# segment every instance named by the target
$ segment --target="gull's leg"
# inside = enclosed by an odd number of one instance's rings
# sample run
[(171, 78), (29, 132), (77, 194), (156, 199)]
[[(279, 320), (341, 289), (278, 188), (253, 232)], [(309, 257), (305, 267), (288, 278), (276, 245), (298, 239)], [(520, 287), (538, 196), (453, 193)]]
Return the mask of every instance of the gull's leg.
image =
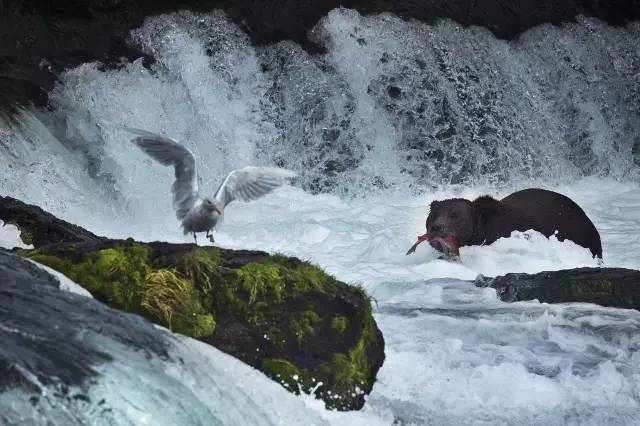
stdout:
[(208, 230), (210, 231), (207, 231), (207, 235), (209, 239), (210, 242), (213, 243), (215, 242), (212, 230)]

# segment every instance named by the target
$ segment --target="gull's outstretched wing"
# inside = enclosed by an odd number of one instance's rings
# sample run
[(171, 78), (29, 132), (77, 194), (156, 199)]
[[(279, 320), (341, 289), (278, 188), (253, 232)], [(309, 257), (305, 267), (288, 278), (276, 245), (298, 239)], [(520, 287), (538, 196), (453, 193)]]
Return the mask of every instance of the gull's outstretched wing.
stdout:
[(235, 170), (229, 173), (218, 189), (215, 195), (216, 200), (224, 207), (232, 201), (236, 199), (243, 201), (247, 201), (256, 199), (272, 191), (285, 183), (287, 178), (291, 178), (297, 175), (295, 172), (284, 169), (268, 167), (256, 167), (250, 166), (244, 168)]
[(128, 131), (139, 136), (132, 139), (132, 142), (142, 149), (148, 155), (163, 165), (174, 166), (175, 174), (175, 181), (172, 186), (173, 200), (173, 206), (176, 211), (177, 218), (182, 220), (195, 203), (198, 196), (198, 191), (196, 175), (195, 159), (193, 155), (189, 150), (172, 139), (142, 130), (127, 128)]

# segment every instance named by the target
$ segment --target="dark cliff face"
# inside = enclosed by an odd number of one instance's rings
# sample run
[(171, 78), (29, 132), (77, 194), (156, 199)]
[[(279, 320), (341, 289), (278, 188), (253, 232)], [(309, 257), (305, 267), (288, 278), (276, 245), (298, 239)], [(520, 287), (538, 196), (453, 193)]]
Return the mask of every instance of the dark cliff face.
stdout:
[(245, 20), (249, 27), (251, 36), (257, 41), (266, 42), (287, 38), (299, 41), (304, 39), (306, 33), (322, 16), (335, 7), (344, 7), (357, 10), (363, 14), (374, 14), (384, 12), (391, 12), (404, 19), (415, 19), (426, 22), (433, 22), (440, 18), (449, 18), (466, 26), (473, 25), (485, 27), (501, 38), (515, 38), (522, 32), (541, 23), (558, 23), (572, 21), (577, 15), (594, 16), (616, 25), (623, 24), (640, 16), (640, 2), (636, 0), (625, 0), (613, 2), (603, 2), (596, 0), (422, 0), (293, 0), (258, 1), (238, 1), (231, 6), (225, 8), (231, 16), (239, 22)]
[(464, 25), (476, 25), (486, 27), (499, 37), (514, 38), (527, 29), (541, 23), (557, 23), (571, 21), (577, 15), (595, 16), (617, 26), (640, 17), (640, 0), (622, 0), (615, 2), (603, 2), (596, 0), (426, 0), (422, 1), (410, 0), (243, 0), (239, 1), (219, 0), (200, 1), (194, 0), (116, 0), (64, 1), (8, 0), (0, 4), (0, 110), (12, 112), (20, 105), (46, 106), (48, 92), (61, 72), (86, 62), (99, 61), (106, 67), (117, 67), (123, 59), (129, 60), (145, 56), (127, 44), (129, 30), (140, 26), (146, 16), (186, 9), (200, 11), (221, 8), (250, 35), (254, 43), (261, 44), (287, 39), (295, 40), (311, 52), (318, 47), (306, 40), (306, 33), (330, 10), (340, 6), (355, 9), (364, 14), (391, 12), (405, 19), (416, 19), (431, 23), (439, 18), (450, 18)]
[(503, 38), (513, 38), (523, 31), (541, 23), (558, 23), (570, 21), (577, 15), (595, 16), (617, 26), (640, 17), (640, 0), (623, 0), (604, 2), (597, 0), (396, 0), (206, 0), (108, 0), (70, 1), (56, 0), (45, 2), (33, 0), (7, 0), (0, 8), (3, 15), (30, 15), (58, 19), (99, 20), (104, 18), (124, 24), (134, 25), (146, 16), (184, 9), (195, 11), (204, 11), (216, 8), (225, 10), (237, 23), (243, 23), (255, 41), (262, 43), (287, 39), (302, 40), (307, 32), (319, 19), (332, 9), (339, 7), (355, 9), (364, 14), (391, 12), (405, 19), (417, 19), (428, 23), (440, 18), (450, 18), (464, 25), (476, 25), (488, 28), (497, 36)]

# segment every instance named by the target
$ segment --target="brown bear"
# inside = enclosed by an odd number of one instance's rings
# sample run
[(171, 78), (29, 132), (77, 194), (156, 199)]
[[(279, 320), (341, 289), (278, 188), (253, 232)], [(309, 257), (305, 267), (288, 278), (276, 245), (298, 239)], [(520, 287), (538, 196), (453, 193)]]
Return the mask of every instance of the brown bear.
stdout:
[(419, 237), (417, 242), (409, 250), (407, 254), (414, 252), (417, 245), (424, 241), (428, 241), (432, 247), (448, 256), (459, 256), (459, 247), (464, 246), (491, 244), (500, 238), (510, 236), (513, 231), (526, 231), (531, 229), (539, 232), (548, 237), (555, 234), (559, 241), (567, 239), (590, 250), (593, 256), (602, 258), (602, 247), (599, 233), (584, 211), (571, 199), (556, 192), (534, 188), (516, 192), (499, 201), (489, 196), (482, 196), (473, 201), (465, 199), (450, 199), (442, 201), (433, 201), (426, 222), (427, 233)]

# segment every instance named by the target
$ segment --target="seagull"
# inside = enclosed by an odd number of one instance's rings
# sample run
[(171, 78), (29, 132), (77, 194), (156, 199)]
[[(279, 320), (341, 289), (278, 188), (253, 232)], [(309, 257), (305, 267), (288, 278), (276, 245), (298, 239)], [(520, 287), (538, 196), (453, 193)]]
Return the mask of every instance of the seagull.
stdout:
[(181, 221), (184, 234), (193, 233), (194, 240), (197, 245), (196, 232), (206, 232), (206, 236), (213, 244), (214, 240), (212, 231), (223, 214), (225, 207), (234, 200), (248, 201), (260, 198), (285, 183), (286, 179), (295, 177), (297, 173), (282, 168), (249, 166), (231, 171), (220, 185), (213, 198), (202, 197), (198, 190), (195, 158), (191, 151), (174, 140), (170, 138), (139, 129), (125, 128), (129, 132), (138, 136), (130, 140), (153, 159), (166, 166), (173, 166), (175, 171), (175, 181), (172, 186), (173, 204), (177, 219)]

